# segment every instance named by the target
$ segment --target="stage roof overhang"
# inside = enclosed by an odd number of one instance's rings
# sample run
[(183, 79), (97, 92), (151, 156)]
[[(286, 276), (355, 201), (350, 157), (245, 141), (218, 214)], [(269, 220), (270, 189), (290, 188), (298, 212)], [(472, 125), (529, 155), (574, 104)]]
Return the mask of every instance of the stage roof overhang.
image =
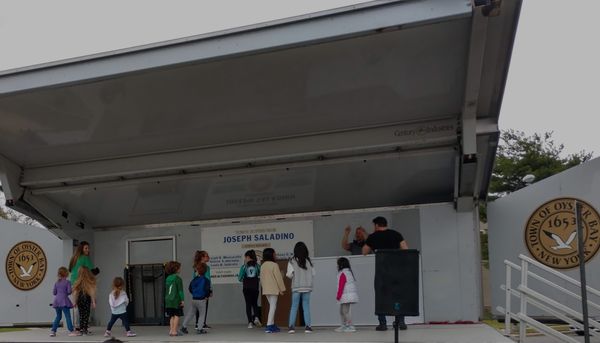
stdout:
[(521, 1), (414, 0), (408, 1), (375, 2), (158, 44), (4, 72), (0, 72), (0, 178), (9, 206), (31, 215), (59, 233), (73, 230), (209, 220), (213, 219), (379, 207), (454, 201), (458, 210), (471, 210), (478, 198), (485, 198), (498, 139), (498, 119)]

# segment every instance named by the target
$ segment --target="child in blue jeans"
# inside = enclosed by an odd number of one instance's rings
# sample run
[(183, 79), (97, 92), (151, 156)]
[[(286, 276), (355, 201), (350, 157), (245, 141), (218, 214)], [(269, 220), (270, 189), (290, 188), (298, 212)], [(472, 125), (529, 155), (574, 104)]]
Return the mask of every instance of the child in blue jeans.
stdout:
[(56, 316), (51, 329), (50, 336), (52, 337), (56, 336), (56, 332), (62, 318), (62, 314), (64, 313), (67, 328), (69, 332), (69, 336), (76, 336), (73, 330), (74, 330), (71, 318), (70, 310), (73, 306), (72, 302), (70, 301), (69, 296), (72, 292), (71, 284), (67, 277), (69, 273), (66, 267), (60, 267), (58, 270), (58, 279), (54, 286), (53, 293), (55, 297), (52, 306), (56, 312)]
[(292, 279), (292, 301), (289, 318), (289, 324), (288, 333), (292, 334), (295, 333), (295, 326), (296, 318), (300, 301), (302, 301), (303, 315), (305, 326), (305, 333), (312, 333), (310, 310), (310, 297), (313, 286), (313, 279), (315, 272), (312, 262), (309, 256), (309, 252), (307, 246), (302, 242), (297, 242), (294, 248), (293, 257), (289, 260), (286, 275), (288, 278)]

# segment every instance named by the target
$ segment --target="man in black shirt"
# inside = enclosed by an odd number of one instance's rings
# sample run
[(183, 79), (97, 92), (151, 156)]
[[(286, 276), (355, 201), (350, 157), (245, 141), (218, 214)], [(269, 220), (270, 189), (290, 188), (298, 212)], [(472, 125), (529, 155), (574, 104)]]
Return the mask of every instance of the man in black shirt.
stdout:
[[(402, 235), (396, 231), (387, 228), (387, 221), (384, 217), (378, 216), (373, 221), (375, 231), (368, 237), (362, 249), (363, 255), (366, 255), (378, 249), (408, 249), (408, 246)], [(383, 331), (387, 330), (387, 323), (385, 315), (378, 315), (379, 324), (376, 328), (377, 331)], [(399, 321), (398, 325), (400, 330), (406, 330), (407, 328), (403, 316), (399, 316)]]

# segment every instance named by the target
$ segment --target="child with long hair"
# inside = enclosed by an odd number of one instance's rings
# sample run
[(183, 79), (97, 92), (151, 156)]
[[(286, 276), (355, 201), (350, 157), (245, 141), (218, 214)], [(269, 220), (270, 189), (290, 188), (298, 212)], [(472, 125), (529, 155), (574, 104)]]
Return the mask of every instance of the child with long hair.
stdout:
[[(211, 272), (210, 267), (207, 263), (210, 261), (210, 257), (207, 251), (201, 250), (196, 250), (194, 257), (193, 267), (194, 271), (193, 274), (193, 278), (197, 276), (197, 265), (203, 262), (206, 266), (206, 271), (204, 276), (210, 283), (211, 279)], [(199, 329), (210, 329), (211, 327), (207, 325), (206, 321), (207, 319), (208, 308), (209, 298), (212, 297), (212, 283), (211, 285), (210, 294), (206, 300), (204, 317), (200, 317), (199, 312), (200, 311), (196, 311), (195, 318), (195, 328), (198, 332), (199, 328), (199, 320), (203, 320), (203, 325)]]
[(89, 321), (91, 309), (96, 308), (96, 303), (95, 299), (96, 295), (96, 280), (90, 269), (85, 266), (81, 266), (78, 270), (78, 277), (73, 286), (73, 294), (79, 314), (79, 322), (80, 326), (79, 335), (86, 334), (84, 335), (90, 334), (89, 329)]
[(180, 336), (183, 334), (179, 332), (177, 330), (179, 324), (179, 317), (183, 316), (184, 298), (183, 286), (181, 277), (178, 274), (181, 268), (181, 264), (176, 261), (169, 261), (165, 267), (166, 280), (165, 303), (165, 310), (166, 316), (170, 318), (170, 327), (169, 336)]
[(281, 331), (274, 322), (274, 318), (277, 304), (278, 296), (283, 295), (286, 289), (283, 280), (281, 272), (278, 265), (275, 263), (276, 257), (275, 249), (270, 248), (263, 249), (263, 262), (261, 266), (261, 274), (260, 283), (262, 287), (262, 292), (266, 297), (269, 304), (269, 308), (267, 324), (265, 331), (267, 333), (273, 333)]
[(52, 306), (56, 312), (56, 316), (51, 329), (50, 336), (52, 337), (56, 336), (56, 332), (59, 324), (62, 318), (62, 314), (64, 313), (67, 328), (69, 332), (69, 336), (76, 336), (72, 323), (70, 309), (74, 306), (68, 296), (72, 293), (71, 283), (67, 278), (69, 273), (66, 267), (60, 267), (58, 270), (58, 279), (55, 284), (53, 290), (54, 300)]
[(259, 318), (258, 306), (257, 303), (259, 292), (260, 265), (258, 263), (256, 254), (254, 250), (247, 250), (244, 255), (244, 259), (245, 263), (241, 266), (238, 275), (238, 280), (243, 283), (243, 293), (246, 305), (246, 313), (248, 321), (248, 328), (261, 325)]
[(126, 330), (126, 337), (133, 337), (137, 335), (130, 329), (127, 311), (127, 306), (129, 302), (127, 294), (124, 290), (125, 283), (123, 278), (119, 277), (113, 278), (112, 290), (109, 296), (109, 303), (111, 310), (111, 318), (107, 325), (107, 328), (104, 335), (106, 337), (111, 337), (112, 335), (111, 331), (113, 326), (118, 319), (121, 319), (122, 323)]
[(309, 252), (307, 246), (302, 242), (297, 242), (294, 247), (294, 252), (288, 263), (286, 276), (292, 280), (292, 301), (289, 318), (289, 324), (288, 333), (295, 333), (295, 325), (297, 313), (300, 301), (302, 301), (302, 305), (305, 325), (305, 333), (312, 333), (310, 313), (310, 297), (313, 286), (313, 278), (316, 274), (309, 256)]
[[(188, 289), (192, 296), (192, 306), (188, 311), (183, 322), (181, 330), (184, 334), (188, 334), (187, 326), (188, 322), (192, 320), (195, 313), (198, 313), (201, 318), (204, 316), (207, 300), (210, 294), (211, 283), (209, 279), (205, 277), (207, 265), (201, 262), (196, 265), (196, 275), (190, 283)], [(197, 329), (197, 333), (200, 334), (207, 333), (206, 329)]]
[(357, 289), (356, 280), (350, 266), (349, 260), (345, 257), (341, 257), (337, 260), (338, 276), (337, 275), (338, 285), (336, 299), (340, 305), (341, 326), (335, 329), (336, 332), (355, 332), (356, 330), (352, 324), (351, 315), (351, 304), (357, 303), (359, 299)]

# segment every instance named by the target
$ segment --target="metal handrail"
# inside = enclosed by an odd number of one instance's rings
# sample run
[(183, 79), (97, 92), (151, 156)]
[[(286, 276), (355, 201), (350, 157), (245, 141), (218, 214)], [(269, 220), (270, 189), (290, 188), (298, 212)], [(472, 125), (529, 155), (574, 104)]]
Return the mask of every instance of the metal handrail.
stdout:
[[(539, 281), (560, 291), (561, 292), (566, 294), (580, 301), (583, 300), (581, 296), (563, 287), (558, 285), (547, 279), (539, 275), (534, 273), (535, 272), (528, 271), (528, 276), (529, 276)], [(505, 264), (518, 271), (521, 271), (521, 267), (507, 260)], [(600, 310), (600, 305), (588, 300), (588, 305)]]
[[(526, 315), (522, 313), (517, 313), (517, 317), (521, 322), (522, 324), (526, 324), (531, 326), (544, 333), (555, 338), (568, 343), (579, 343), (579, 341), (573, 338), (567, 336), (561, 333)], [(527, 325), (520, 325), (525, 327)], [(519, 341), (522, 342), (522, 340)]]
[[(519, 256), (520, 260), (524, 260), (531, 264), (552, 274), (576, 286), (581, 287), (581, 283), (575, 279), (572, 278), (564, 274), (552, 269), (525, 255), (521, 254)], [(589, 286), (586, 286), (587, 291), (595, 295), (600, 296), (600, 290), (595, 289)]]
[[(537, 267), (575, 286), (582, 287), (580, 282), (566, 275), (548, 267), (520, 253), (521, 266), (507, 260), (504, 261), (506, 272), (506, 284), (500, 286), (505, 292), (505, 308), (497, 308), (505, 313), (505, 335), (510, 336), (511, 332), (511, 318), (518, 320), (520, 324), (519, 335), (520, 342), (524, 342), (526, 335), (526, 329), (528, 325), (545, 334), (569, 343), (577, 341), (539, 322), (527, 315), (527, 305), (530, 304), (562, 320), (578, 329), (582, 328), (583, 315), (577, 311), (537, 292), (528, 287), (528, 279), (532, 278), (582, 302), (581, 296), (529, 270), (529, 264)], [(521, 272), (521, 281), (518, 287), (512, 288), (512, 269)], [(512, 295), (520, 299), (520, 310), (517, 314), (511, 311), (511, 305)], [(588, 286), (586, 288), (590, 294), (600, 296), (600, 291)], [(587, 299), (587, 305), (600, 310), (600, 305)], [(600, 323), (590, 318), (589, 323), (596, 327), (600, 327)], [(600, 336), (599, 332), (593, 332), (593, 336)]]
[[(533, 299), (527, 299), (533, 305), (555, 316), (559, 319), (578, 329), (582, 329), (583, 324), (567, 316), (559, 311), (547, 306), (540, 302)], [(520, 299), (521, 294), (515, 290), (511, 290), (511, 294)], [(504, 308), (497, 306), (497, 310), (501, 312), (505, 312)], [(511, 316), (517, 318), (519, 314), (511, 313)]]
[[(541, 294), (526, 287), (519, 286), (519, 291), (527, 296), (535, 299), (549, 305), (578, 320), (583, 320), (583, 315), (575, 310), (554, 300)], [(600, 323), (592, 319), (588, 321), (596, 327), (600, 327)]]

